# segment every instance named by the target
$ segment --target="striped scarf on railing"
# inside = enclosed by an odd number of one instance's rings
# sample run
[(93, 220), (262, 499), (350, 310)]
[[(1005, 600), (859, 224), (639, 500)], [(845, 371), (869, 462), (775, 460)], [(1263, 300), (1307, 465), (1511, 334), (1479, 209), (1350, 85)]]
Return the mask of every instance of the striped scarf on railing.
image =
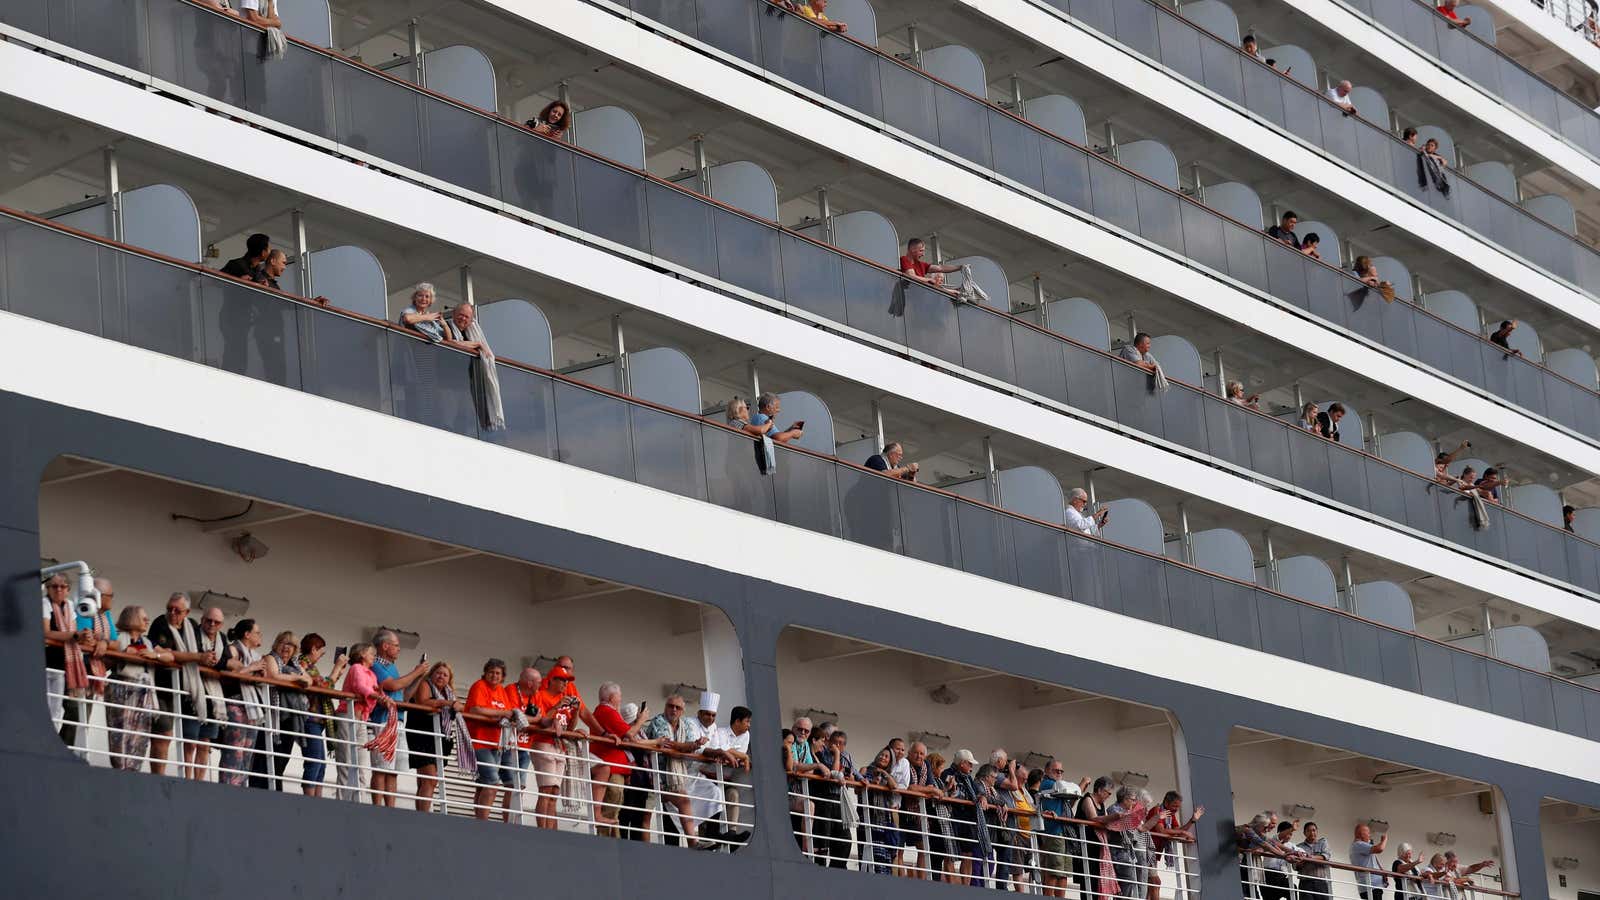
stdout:
[[(75, 640), (69, 639), (63, 648), (66, 687), (69, 694), (80, 696), (90, 687), (89, 672), (83, 658), (83, 654)], [(76, 630), (75, 616), (69, 604), (65, 602), (59, 603), (52, 602), (51, 607), (54, 630), (75, 634)], [(102, 662), (99, 674), (103, 675), (104, 667)], [(103, 682), (97, 682), (103, 692)], [(97, 617), (97, 621), (104, 617)]]
[(398, 711), (391, 711), (379, 733), (362, 746), (369, 751), (380, 754), (386, 762), (392, 761), (395, 755), (398, 739), (398, 725), (400, 717)]

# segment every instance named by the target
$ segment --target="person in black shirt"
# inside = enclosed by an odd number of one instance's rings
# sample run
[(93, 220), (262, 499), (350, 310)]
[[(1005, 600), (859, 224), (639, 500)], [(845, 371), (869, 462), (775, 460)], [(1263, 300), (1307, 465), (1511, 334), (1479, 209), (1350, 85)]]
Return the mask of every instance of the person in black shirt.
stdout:
[(1523, 356), (1522, 351), (1509, 347), (1509, 336), (1518, 326), (1518, 320), (1504, 320), (1500, 324), (1498, 329), (1490, 335), (1489, 340), (1507, 351), (1507, 355)]
[(1571, 505), (1564, 505), (1562, 510), (1563, 518), (1563, 527), (1565, 531), (1575, 533), (1574, 522), (1576, 508)]
[(902, 464), (904, 453), (903, 447), (899, 441), (893, 441), (885, 445), (881, 453), (872, 455), (865, 463), (865, 467), (908, 481), (915, 481), (920, 467), (918, 463)]
[(1268, 236), (1298, 250), (1302, 249), (1302, 242), (1295, 233), (1294, 229), (1298, 223), (1298, 215), (1293, 211), (1287, 211), (1282, 215), (1280, 224), (1270, 227), (1266, 232)]
[(1317, 414), (1317, 433), (1326, 439), (1336, 442), (1341, 441), (1338, 425), (1346, 411), (1342, 404), (1337, 402), (1330, 405), (1326, 411)]
[(221, 269), (222, 273), (241, 279), (256, 280), (256, 273), (265, 263), (271, 250), (270, 237), (262, 233), (254, 233), (247, 238), (245, 255), (228, 261)]

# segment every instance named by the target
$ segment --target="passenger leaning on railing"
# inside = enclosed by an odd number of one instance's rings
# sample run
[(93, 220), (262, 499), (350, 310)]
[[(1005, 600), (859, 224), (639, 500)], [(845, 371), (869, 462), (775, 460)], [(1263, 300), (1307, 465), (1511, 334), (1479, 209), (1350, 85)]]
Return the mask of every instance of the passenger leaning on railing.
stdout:
[(273, 703), (268, 718), (273, 724), (272, 758), (275, 790), (283, 790), (283, 776), (295, 747), (300, 746), (303, 757), (308, 764), (323, 757), (321, 745), (313, 746), (306, 733), (306, 713), (310, 708), (310, 696), (302, 690), (296, 690), (289, 684), (303, 688), (312, 686), (313, 679), (301, 669), (298, 660), (299, 641), (292, 631), (283, 631), (275, 638), (271, 653), (264, 657), (266, 676), (287, 684), (275, 684), (268, 693)]
[(447, 662), (437, 661), (428, 671), (427, 676), (414, 684), (406, 700), (411, 704), (425, 709), (408, 709), (404, 723), (409, 762), (417, 774), (416, 810), (430, 812), (437, 786), (440, 769), (455, 758), (456, 713), (464, 706), (453, 694), (453, 670)]
[[(591, 753), (605, 764), (606, 775), (593, 785), (597, 834), (610, 837), (622, 837), (619, 827), (621, 807), (624, 801), (625, 786), (633, 771), (628, 751), (609, 743), (596, 742), (591, 747)], [(625, 717), (620, 708), (622, 691), (617, 682), (603, 682), (598, 689), (598, 702), (593, 711), (599, 734), (621, 741), (636, 741), (645, 722), (643, 704), (635, 705), (632, 718)]]
[[(121, 658), (114, 665), (106, 691), (107, 737), (110, 760), (114, 768), (136, 772), (143, 766), (150, 743), (150, 730), (154, 714), (158, 708), (154, 696), (154, 679), (149, 665)], [(133, 605), (124, 608), (116, 623), (120, 632), (117, 649), (152, 660), (172, 662), (172, 654), (155, 646), (148, 638), (149, 618), (142, 606)]]
[[(222, 681), (227, 719), (220, 736), (222, 751), (219, 767), (219, 782), (237, 786), (265, 787), (265, 780), (256, 766), (258, 751), (264, 750), (265, 699), (264, 688), (255, 683), (229, 678)], [(258, 653), (262, 643), (261, 631), (255, 619), (240, 620), (229, 632), (229, 642), (224, 646), (216, 666), (218, 670), (246, 676), (262, 676), (267, 666)]]
[(99, 642), (93, 633), (76, 627), (76, 618), (71, 606), (72, 594), (70, 579), (63, 572), (50, 575), (45, 584), (46, 596), (44, 607), (43, 625), (46, 641), (61, 641), (60, 647), (52, 643), (46, 647), (47, 685), (49, 693), (52, 717), (60, 722), (59, 733), (64, 743), (76, 749), (79, 725), (88, 723), (88, 712), (85, 699), (90, 689), (90, 677), (85, 655), (94, 652)]
[[(675, 694), (667, 698), (663, 712), (650, 720), (641, 733), (645, 740), (654, 742), (659, 749), (673, 751), (672, 755), (659, 754), (655, 785), (663, 802), (677, 811), (679, 832), (685, 840), (702, 849), (713, 845), (696, 840), (697, 829), (688, 792), (688, 777), (687, 766), (681, 754), (698, 752), (709, 740), (694, 721), (685, 717), (686, 702), (681, 695)], [(663, 814), (670, 820), (671, 812)], [(662, 831), (666, 829), (667, 822), (663, 822)]]
[(171, 737), (175, 729), (179, 737), (183, 774), (192, 780), (203, 780), (209, 767), (211, 742), (217, 738), (227, 717), (220, 681), (212, 674), (223, 649), (223, 613), (216, 608), (203, 611), (199, 628), (189, 618), (192, 603), (185, 592), (173, 592), (166, 603), (166, 614), (157, 618), (150, 628), (149, 637), (155, 645), (171, 652), (178, 667), (157, 672), (156, 680), (160, 710), (152, 725), (151, 768), (154, 774), (163, 774)]
[[(322, 785), (326, 771), (327, 737), (333, 731), (334, 701), (323, 694), (310, 694), (308, 698), (307, 713), (304, 718), (302, 753), (304, 757), (302, 790), (307, 796), (322, 796)], [(345, 671), (347, 664), (347, 655), (336, 655), (331, 673), (324, 678), (319, 671), (319, 662), (326, 649), (326, 640), (316, 633), (309, 633), (300, 642), (300, 653), (296, 660), (297, 670), (309, 678), (313, 688), (332, 689)]]
[[(368, 716), (369, 738), (375, 740), (391, 717), (401, 715), (396, 705), (403, 697), (405, 691), (424, 675), (427, 669), (426, 653), (422, 655), (418, 663), (403, 675), (397, 665), (401, 647), (398, 636), (393, 630), (383, 629), (374, 636), (373, 643), (376, 653), (371, 670), (388, 702), (373, 709)], [(394, 807), (398, 798), (398, 754), (387, 756), (376, 752), (370, 754), (371, 774), (371, 787), (374, 803)]]

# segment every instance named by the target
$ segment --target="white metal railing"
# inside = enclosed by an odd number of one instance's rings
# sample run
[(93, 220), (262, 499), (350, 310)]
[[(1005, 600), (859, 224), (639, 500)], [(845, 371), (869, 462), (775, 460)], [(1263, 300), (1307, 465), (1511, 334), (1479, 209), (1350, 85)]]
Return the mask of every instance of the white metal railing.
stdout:
[[(153, 763), (179, 776), (393, 807), (401, 804), (438, 814), (500, 819), (507, 822), (732, 852), (749, 834), (729, 835), (753, 821), (753, 794), (746, 772), (714, 759), (574, 732), (533, 731), (532, 748), (511, 748), (511, 784), (483, 785), (483, 766), (476, 777), (462, 768), (448, 735), (399, 727), (392, 762), (366, 747), (380, 726), (356, 720), (354, 702), (330, 717), (281, 703), (287, 693), (348, 700), (341, 692), (283, 686), (268, 679), (209, 672), (222, 678), (270, 685), (269, 700), (222, 699), (226, 722), (184, 711), (188, 693), (160, 686), (146, 674), (118, 674), (116, 662), (134, 657), (110, 652), (111, 673), (90, 680), (105, 690), (68, 695), (62, 670), (47, 668), (47, 696), (55, 729), (66, 730), (73, 751), (91, 765), (138, 771)], [(590, 752), (591, 744), (619, 747), (630, 755), (629, 773), (594, 777), (604, 762)], [(555, 794), (539, 790), (534, 756), (560, 764)], [(154, 732), (160, 717), (172, 718), (171, 734)], [(424, 715), (434, 710), (398, 703), (402, 710)], [(157, 741), (168, 743), (163, 757), (151, 755)], [(153, 671), (164, 664), (143, 659), (137, 664)], [(711, 834), (699, 833), (707, 820), (719, 823)], [(195, 724), (199, 736), (185, 737), (185, 723)], [(488, 722), (462, 713), (443, 710), (439, 713)], [(417, 771), (433, 766), (432, 776)], [(623, 775), (621, 785), (608, 777)]]
[[(1049, 896), (1086, 898), (1108, 896), (1101, 891), (1101, 862), (1109, 862), (1110, 880), (1130, 888), (1140, 884), (1136, 897), (1145, 898), (1148, 885), (1158, 884), (1158, 897), (1178, 900), (1199, 895), (1198, 863), (1192, 841), (1167, 838), (1163, 850), (1126, 851), (1119, 833), (1103, 829), (1110, 841), (1106, 859), (1094, 855), (1099, 843), (1084, 829), (1102, 830), (1090, 823), (1034, 811), (989, 812), (980, 829), (974, 804), (957, 798), (937, 797), (812, 775), (789, 775), (791, 825), (804, 856), (820, 865), (860, 872), (888, 874)], [(1060, 834), (1048, 833), (1046, 824), (1060, 826)]]
[(1302, 853), (1290, 853), (1286, 859), (1254, 849), (1239, 856), (1242, 896), (1247, 900), (1321, 900), (1325, 898), (1356, 898), (1362, 896), (1368, 885), (1384, 890), (1386, 897), (1421, 900), (1438, 897), (1453, 900), (1486, 900), (1490, 898), (1519, 897), (1518, 893), (1500, 889), (1498, 876), (1482, 871), (1466, 877), (1422, 875), (1430, 860), (1425, 858), (1405, 873), (1366, 868), (1308, 857)]
[(1531, 4), (1543, 10), (1550, 16), (1570, 29), (1579, 32), (1587, 39), (1594, 42), (1600, 39), (1600, 34), (1589, 18), (1597, 13), (1594, 0), (1526, 0)]

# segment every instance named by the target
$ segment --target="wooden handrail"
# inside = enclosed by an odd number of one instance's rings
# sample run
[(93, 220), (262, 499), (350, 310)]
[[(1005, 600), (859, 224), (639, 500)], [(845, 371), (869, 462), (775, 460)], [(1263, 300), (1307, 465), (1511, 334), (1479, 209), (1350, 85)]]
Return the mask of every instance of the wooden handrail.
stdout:
[[(819, 451), (785, 445), (781, 449), (853, 470), (860, 475), (881, 478), (899, 487), (930, 492), (957, 502), (977, 506), (1000, 516), (1023, 521), (1079, 539), (1091, 541), (1168, 565), (1326, 612), (1360, 621), (1372, 626), (1487, 659), (1488, 655), (1452, 646), (1437, 639), (1404, 630), (1343, 610), (1330, 608), (1245, 581), (1095, 535), (1087, 535), (1057, 523), (1048, 522), (940, 488), (907, 481)], [(243, 280), (191, 263), (95, 235), (26, 213), (0, 207), (0, 215), (29, 222), (91, 243), (109, 247), (280, 298), (304, 307), (324, 311), (371, 324), (422, 343), (426, 339), (397, 325)], [(576, 388), (694, 422), (749, 441), (756, 440), (740, 430), (707, 417), (678, 410), (581, 381), (525, 363), (499, 358), (499, 363)], [(1600, 688), (1590, 688), (1552, 673), (1543, 673), (1503, 660), (1493, 661), (1599, 693)], [(459, 353), (465, 360), (473, 357), (471, 353), (436, 344), (441, 352)]]

